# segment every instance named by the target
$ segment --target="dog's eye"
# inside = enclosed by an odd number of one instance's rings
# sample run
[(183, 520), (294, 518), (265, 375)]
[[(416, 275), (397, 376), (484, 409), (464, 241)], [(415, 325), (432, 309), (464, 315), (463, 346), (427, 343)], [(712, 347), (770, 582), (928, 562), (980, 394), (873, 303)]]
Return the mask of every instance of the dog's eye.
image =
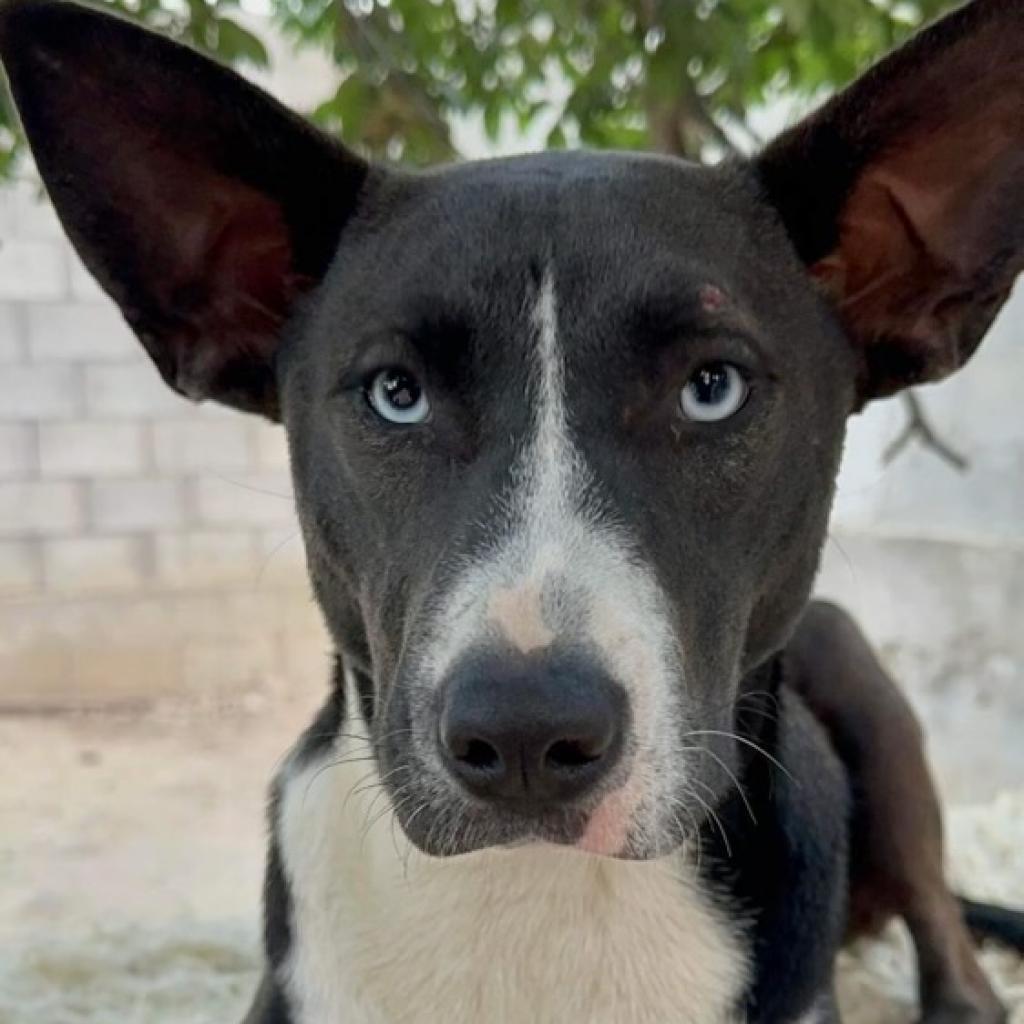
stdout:
[(430, 405), (425, 392), (413, 374), (399, 367), (390, 367), (378, 372), (371, 380), (366, 393), (369, 404), (378, 415), (392, 423), (406, 425), (423, 423), (430, 413)]
[(733, 364), (722, 362), (704, 364), (694, 372), (681, 392), (680, 406), (685, 418), (700, 422), (711, 422), (724, 420), (737, 412), (743, 405), (749, 392), (749, 386), (740, 372)]

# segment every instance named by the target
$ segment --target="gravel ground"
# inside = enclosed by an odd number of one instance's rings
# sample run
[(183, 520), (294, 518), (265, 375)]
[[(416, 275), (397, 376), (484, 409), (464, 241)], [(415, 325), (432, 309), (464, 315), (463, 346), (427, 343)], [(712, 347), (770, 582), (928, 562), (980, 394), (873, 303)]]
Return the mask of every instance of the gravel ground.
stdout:
[[(263, 792), (274, 767), (313, 707), (313, 697), (286, 707), (245, 707), (144, 717), (0, 718), (0, 1024), (224, 1024), (240, 1016), (256, 982)], [(1024, 904), (1024, 789), (1005, 792), (983, 805), (954, 807), (949, 813), (951, 871), (957, 883), (972, 894)], [(905, 933), (895, 927), (881, 939), (843, 954), (840, 987), (849, 1024), (877, 1024), (913, 1020), (913, 977)], [(1024, 1024), (1024, 966), (1017, 958), (992, 948), (984, 953), (985, 964), (1014, 1010), (1013, 1024)]]

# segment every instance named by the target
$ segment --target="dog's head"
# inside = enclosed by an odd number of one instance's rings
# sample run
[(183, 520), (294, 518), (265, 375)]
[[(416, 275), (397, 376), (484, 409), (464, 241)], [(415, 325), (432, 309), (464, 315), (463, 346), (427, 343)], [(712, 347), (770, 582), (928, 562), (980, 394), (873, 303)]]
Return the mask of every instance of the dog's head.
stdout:
[(924, 34), (751, 162), (704, 168), (648, 155), (556, 153), (406, 173), (366, 164), (230, 73), (186, 50), (116, 19), (46, 0), (17, 0), (0, 8), (0, 47), (40, 170), (67, 231), (173, 388), (282, 420), (290, 440), (295, 485), (314, 586), (337, 644), (369, 686), (364, 708), (385, 783), (409, 838), (433, 854), (541, 838), (613, 855), (647, 857), (670, 848), (725, 792), (737, 755), (732, 729), (745, 678), (784, 642), (811, 588), (848, 414), (872, 398), (945, 376), (969, 358), (1010, 289), (1024, 252), (1024, 5), (980, 0)]

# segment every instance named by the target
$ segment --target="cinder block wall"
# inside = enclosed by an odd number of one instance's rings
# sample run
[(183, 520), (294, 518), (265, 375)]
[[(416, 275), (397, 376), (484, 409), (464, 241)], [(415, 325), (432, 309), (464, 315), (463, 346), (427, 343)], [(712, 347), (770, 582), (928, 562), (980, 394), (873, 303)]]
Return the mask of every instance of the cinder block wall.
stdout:
[(268, 423), (212, 406), (194, 406), (167, 390), (118, 313), (83, 270), (34, 184), (24, 183), (0, 192), (0, 709), (150, 702), (181, 697), (217, 701), (280, 690), (325, 677), (327, 642), (310, 600), (293, 512), (283, 433)]

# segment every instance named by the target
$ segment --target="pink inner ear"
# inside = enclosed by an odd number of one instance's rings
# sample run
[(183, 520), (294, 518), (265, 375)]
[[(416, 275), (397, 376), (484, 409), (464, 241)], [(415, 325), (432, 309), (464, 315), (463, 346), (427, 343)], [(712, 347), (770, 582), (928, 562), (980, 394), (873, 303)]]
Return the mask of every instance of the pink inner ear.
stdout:
[(210, 300), (208, 316), (211, 328), (220, 332), (230, 330), (236, 344), (253, 344), (264, 354), (268, 354), (295, 294), (296, 279), (292, 270), (292, 251), (287, 228), (279, 208), (259, 193), (242, 191), (237, 184), (231, 183), (231, 204), (220, 223), (211, 223), (205, 263), (198, 264), (208, 279)]
[(303, 281), (293, 270), (290, 237), (280, 207), (264, 195), (238, 181), (214, 173), (207, 167), (194, 167), (180, 158), (168, 158), (160, 185), (145, 196), (161, 230), (148, 235), (145, 257), (153, 262), (148, 276), (158, 305), (177, 326), (170, 341), (177, 368), (175, 384), (182, 392), (198, 398), (208, 391), (209, 383), (226, 367), (244, 358), (268, 364), (277, 344), (279, 330)]
[(881, 341), (903, 345), (908, 364), (918, 364), (927, 379), (939, 379), (956, 369), (971, 352), (961, 350), (972, 306), (986, 299), (975, 290), (991, 287), (990, 268), (1005, 246), (1007, 217), (1022, 218), (1014, 200), (1024, 164), (1024, 138), (1015, 94), (992, 107), (971, 113), (959, 124), (931, 125), (915, 139), (902, 141), (864, 171), (843, 208), (837, 249), (810, 269), (836, 301), (856, 343), (867, 348)]

